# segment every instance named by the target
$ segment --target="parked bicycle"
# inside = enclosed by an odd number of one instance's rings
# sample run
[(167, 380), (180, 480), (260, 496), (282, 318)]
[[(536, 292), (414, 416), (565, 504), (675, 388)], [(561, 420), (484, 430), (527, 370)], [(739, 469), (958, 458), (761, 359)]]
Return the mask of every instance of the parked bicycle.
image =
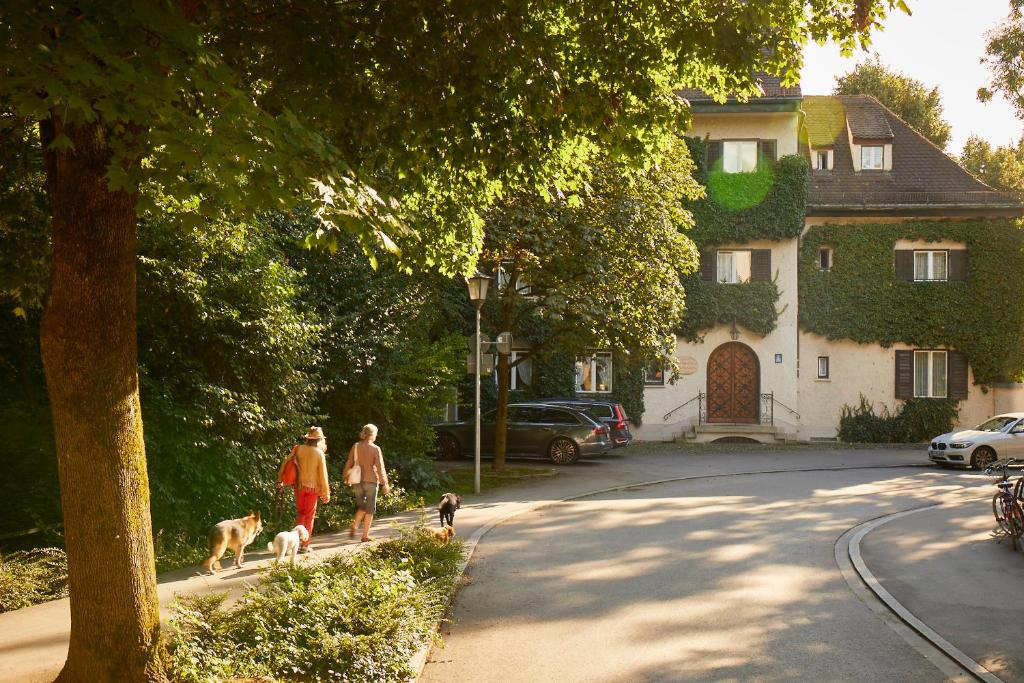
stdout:
[(995, 483), (999, 490), (993, 495), (992, 504), (992, 510), (998, 526), (997, 535), (1009, 537), (1012, 545), (1016, 550), (1024, 551), (1024, 476), (1019, 477), (1015, 483), (1009, 480), (1009, 467), (1019, 461), (1012, 458), (1005, 461), (993, 463), (986, 468), (985, 473), (991, 475), (1001, 471), (1001, 478)]

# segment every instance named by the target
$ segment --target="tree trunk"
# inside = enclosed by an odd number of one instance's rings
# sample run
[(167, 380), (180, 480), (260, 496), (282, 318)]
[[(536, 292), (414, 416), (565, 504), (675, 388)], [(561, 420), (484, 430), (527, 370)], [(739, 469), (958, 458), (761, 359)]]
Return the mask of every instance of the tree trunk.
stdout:
[(499, 471), (504, 469), (507, 444), (507, 423), (509, 384), (509, 356), (505, 354), (498, 354), (498, 359), (496, 371), (498, 380), (497, 393), (497, 405), (495, 419), (495, 432), (494, 455), (492, 462), (492, 470)]
[(65, 125), (55, 117), (41, 123), (44, 150), (62, 132), (75, 146), (65, 152), (45, 151), (48, 191), (52, 213), (53, 249), (48, 298), (40, 330), (40, 344), (53, 418), (69, 569), (71, 621), (70, 650), (58, 682), (164, 681), (159, 635), (159, 616), (150, 513), (150, 502), (138, 388), (136, 336), (136, 222), (134, 194), (109, 190), (105, 175), (111, 156), (107, 130), (95, 124)]

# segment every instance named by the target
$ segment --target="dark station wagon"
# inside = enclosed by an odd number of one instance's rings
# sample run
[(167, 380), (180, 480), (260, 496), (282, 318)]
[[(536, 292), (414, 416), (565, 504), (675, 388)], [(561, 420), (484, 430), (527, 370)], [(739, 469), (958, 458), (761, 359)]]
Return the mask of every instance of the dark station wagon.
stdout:
[(551, 399), (542, 399), (536, 402), (552, 405), (558, 405), (586, 411), (590, 416), (599, 419), (608, 429), (614, 448), (629, 445), (634, 438), (629, 428), (629, 419), (621, 404), (614, 401), (608, 400), (577, 398), (553, 398)]
[[(607, 427), (599, 421), (578, 410), (563, 406), (530, 403), (508, 405), (506, 453), (510, 455), (543, 455), (556, 464), (571, 464), (580, 458), (606, 453), (612, 446)], [(438, 436), (438, 451), (442, 458), (472, 457), (474, 453), (474, 421), (470, 419), (456, 422), (445, 422), (432, 425)], [(491, 410), (481, 416), (481, 455), (493, 456), (496, 410)]]

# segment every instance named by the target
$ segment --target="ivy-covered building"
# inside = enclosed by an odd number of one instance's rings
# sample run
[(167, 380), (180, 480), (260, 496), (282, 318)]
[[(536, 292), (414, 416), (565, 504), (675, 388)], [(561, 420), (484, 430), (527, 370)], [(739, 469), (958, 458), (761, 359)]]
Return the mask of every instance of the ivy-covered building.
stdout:
[(996, 413), (1024, 409), (1024, 386), (1018, 383), (1024, 364), (1024, 237), (1015, 220), (1024, 213), (1018, 201), (983, 184), (870, 96), (803, 97), (799, 87), (782, 87), (777, 79), (764, 78), (762, 98), (716, 103), (699, 91), (684, 91), (694, 114), (688, 141), (709, 196), (692, 206), (697, 224), (693, 236), (701, 250), (701, 270), (686, 282), (688, 316), (677, 338), (678, 379), (672, 384), (663, 373), (650, 372), (644, 394), (644, 416), (639, 438), (712, 440), (738, 436), (759, 439), (835, 439), (843, 407), (859, 405), (862, 396), (879, 411), (899, 412), (905, 400), (920, 398), (956, 401), (961, 424), (977, 423)]

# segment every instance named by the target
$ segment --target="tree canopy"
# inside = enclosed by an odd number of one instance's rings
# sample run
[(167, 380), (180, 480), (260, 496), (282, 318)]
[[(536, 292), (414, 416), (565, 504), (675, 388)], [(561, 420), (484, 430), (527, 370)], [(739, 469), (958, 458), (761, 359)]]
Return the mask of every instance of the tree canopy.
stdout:
[(867, 33), (903, 0), (722, 1), (626, 3), (610, 11), (606, 2), (503, 3), (347, 2), (312, 0), (300, 4), (127, 0), (44, 3), (10, 0), (0, 14), (0, 124), (4, 135), (39, 138), (44, 155), (53, 254), (39, 341), (52, 411), (68, 552), (72, 623), (70, 651), (61, 680), (162, 680), (150, 507), (137, 368), (135, 287), (138, 220), (160, 219), (183, 230), (310, 206), (320, 223), (306, 241), (339, 248), (342, 233), (352, 234), (371, 259), (390, 251), (405, 269), (426, 267), (451, 274), (471, 270), (479, 252), (484, 212), (501, 194), (531, 188), (574, 189), (596, 153), (642, 169), (656, 162), (688, 115), (674, 90), (694, 86), (720, 97), (756, 92), (755, 72), (765, 71), (796, 80), (806, 39), (837, 40), (846, 50), (867, 43)]
[(1024, 70), (1021, 59), (1024, 54), (1024, 0), (1010, 0), (1010, 13), (1004, 22), (987, 33), (986, 56), (983, 60), (992, 73), (992, 79), (989, 85), (978, 89), (978, 98), (984, 102), (990, 101), (995, 93), (1002, 93), (1014, 108), (1019, 118), (1024, 118)]
[(1012, 193), (1020, 197), (1024, 197), (1024, 137), (1013, 144), (995, 146), (976, 135), (971, 135), (966, 141), (959, 159), (961, 164), (969, 171), (987, 184), (997, 189)]
[(938, 87), (928, 87), (922, 82), (887, 68), (877, 53), (870, 59), (860, 63), (847, 73), (836, 77), (835, 94), (846, 95), (864, 94), (873, 96), (912, 127), (940, 148), (945, 149), (951, 135), (951, 125), (943, 119), (943, 108)]

